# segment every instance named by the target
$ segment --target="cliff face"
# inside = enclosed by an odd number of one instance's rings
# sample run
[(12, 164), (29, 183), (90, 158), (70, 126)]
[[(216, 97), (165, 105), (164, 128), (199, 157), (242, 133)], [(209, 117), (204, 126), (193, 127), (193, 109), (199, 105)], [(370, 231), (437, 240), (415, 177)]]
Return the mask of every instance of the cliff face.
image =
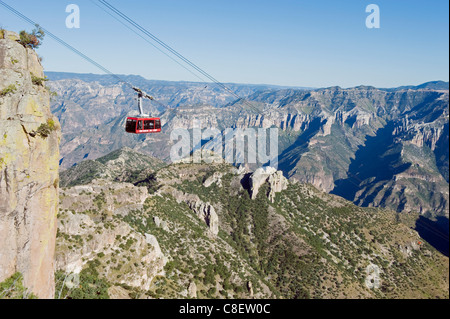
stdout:
[(54, 256), (57, 225), (59, 173), (58, 174), (59, 157), (60, 127), (57, 119), (53, 117), (50, 111), (49, 91), (43, 85), (44, 72), (38, 56), (32, 49), (26, 48), (17, 42), (17, 34), (7, 31), (0, 33), (0, 238), (0, 282), (17, 272), (23, 273), (24, 286), (40, 298), (54, 298)]

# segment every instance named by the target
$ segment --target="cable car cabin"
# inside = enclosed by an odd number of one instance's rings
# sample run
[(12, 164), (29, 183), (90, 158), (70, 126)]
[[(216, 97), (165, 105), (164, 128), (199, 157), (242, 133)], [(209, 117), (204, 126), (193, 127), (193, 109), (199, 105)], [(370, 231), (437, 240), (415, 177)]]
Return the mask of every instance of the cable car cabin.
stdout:
[(156, 133), (161, 132), (161, 123), (160, 118), (136, 118), (128, 117), (126, 123), (126, 132), (131, 133), (137, 134)]

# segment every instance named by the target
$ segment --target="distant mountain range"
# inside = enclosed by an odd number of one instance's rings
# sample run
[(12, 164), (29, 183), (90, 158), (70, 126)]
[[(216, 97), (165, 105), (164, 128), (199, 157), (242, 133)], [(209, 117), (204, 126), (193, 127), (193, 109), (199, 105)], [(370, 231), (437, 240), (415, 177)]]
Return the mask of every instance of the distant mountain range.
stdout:
[[(207, 103), (217, 107), (225, 105), (236, 100), (236, 96), (226, 91), (219, 85), (212, 83), (177, 81), (149, 80), (137, 75), (118, 75), (121, 79), (142, 89), (153, 95), (161, 102), (166, 104), (171, 107), (175, 107), (185, 105), (192, 105), (200, 103)], [(70, 73), (50, 72), (46, 72), (47, 77), (52, 81), (57, 81), (77, 79), (87, 83), (96, 82), (103, 86), (108, 86), (117, 84), (117, 78), (107, 75)], [(302, 87), (295, 87), (260, 84), (247, 84), (223, 83), (226, 87), (237, 95), (244, 98), (258, 91), (271, 90), (291, 89), (300, 90), (310, 90), (314, 88)]]
[[(126, 80), (143, 89), (171, 108), (167, 109), (147, 102), (144, 107), (162, 118), (163, 130), (161, 134), (142, 136), (131, 135), (124, 132), (125, 116), (136, 109), (134, 93), (123, 85), (115, 84), (109, 76), (48, 73), (51, 88), (59, 94), (51, 108), (62, 124), (61, 167), (66, 169), (87, 159), (94, 160), (124, 146), (168, 162), (171, 145), (170, 132), (175, 128), (192, 128), (192, 119), (200, 120), (202, 128), (215, 127), (221, 130), (226, 128), (279, 127), (279, 167), (288, 178), (311, 184), (321, 190), (341, 196), (361, 206), (387, 207), (399, 212), (418, 212), (431, 219), (441, 216), (448, 222), (449, 202), (449, 99), (448, 82), (430, 82), (422, 85), (385, 89), (363, 86), (347, 89), (336, 87), (316, 89), (230, 84), (229, 88), (244, 98), (245, 102), (216, 87), (199, 83), (151, 81), (135, 76), (128, 76)], [(448, 227), (442, 230), (448, 234)]]
[(417, 86), (403, 86), (396, 88), (386, 89), (384, 90), (390, 91), (411, 90), (418, 90), (422, 89), (435, 90), (449, 90), (449, 82), (439, 81), (430, 81), (432, 82), (427, 82)]

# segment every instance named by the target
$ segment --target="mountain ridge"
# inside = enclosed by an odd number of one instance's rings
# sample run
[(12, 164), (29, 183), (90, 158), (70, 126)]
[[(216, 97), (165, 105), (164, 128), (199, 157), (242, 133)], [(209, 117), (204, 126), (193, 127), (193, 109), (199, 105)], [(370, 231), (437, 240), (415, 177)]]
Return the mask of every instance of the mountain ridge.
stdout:
[[(334, 88), (347, 89), (362, 87), (369, 88), (373, 88), (381, 90), (395, 91), (413, 89), (421, 89), (425, 88), (441, 90), (449, 90), (449, 81), (437, 80), (435, 81), (430, 81), (415, 85), (410, 85), (387, 88), (381, 88), (369, 85), (359, 85), (351, 87), (332, 86), (330, 87), (318, 87), (292, 86), (268, 84), (260, 83), (261, 84), (251, 83), (223, 82), (223, 84), (228, 85), (228, 84), (245, 86), (260, 87), (283, 89), (308, 90), (313, 90)], [(56, 81), (68, 79), (78, 78), (87, 82), (92, 82), (94, 81), (111, 83), (112, 82), (117, 82), (116, 78), (109, 75), (92, 73), (79, 73), (67, 72), (47, 71), (48, 77), (50, 81)], [(200, 82), (180, 80), (179, 81), (148, 79), (140, 75), (118, 74), (119, 77), (130, 80), (146, 81), (156, 83), (177, 83), (184, 84), (188, 83), (205, 85), (205, 82)], [(206, 84), (215, 85), (212, 83), (206, 83)]]
[(96, 179), (110, 179), (116, 182), (125, 182), (130, 179), (144, 179), (156, 169), (161, 168), (167, 164), (162, 161), (147, 155), (136, 152), (126, 146), (98, 159), (84, 161), (60, 174), (60, 187), (69, 187), (77, 185), (89, 184)]

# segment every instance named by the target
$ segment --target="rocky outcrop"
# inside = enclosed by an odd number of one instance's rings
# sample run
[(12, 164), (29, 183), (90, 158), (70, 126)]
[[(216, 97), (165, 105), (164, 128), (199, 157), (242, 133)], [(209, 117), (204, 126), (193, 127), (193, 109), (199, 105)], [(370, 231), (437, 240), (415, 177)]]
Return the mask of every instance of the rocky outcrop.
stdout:
[[(132, 184), (128, 183), (115, 183), (104, 180), (94, 180), (91, 184), (76, 186), (63, 191), (61, 201), (63, 207), (78, 211), (93, 210), (101, 210), (108, 215), (113, 215), (124, 216), (134, 210), (139, 210), (143, 208), (143, 205), (148, 195), (148, 190), (144, 187), (136, 187)], [(94, 195), (94, 202), (90, 199)]]
[(411, 257), (415, 250), (416, 251), (417, 251), (421, 249), (421, 245), (424, 244), (420, 241), (420, 237), (418, 240), (419, 241), (413, 241), (405, 243), (404, 245), (398, 244), (398, 248), (401, 253), (406, 257)]
[(188, 296), (191, 298), (197, 298), (197, 284), (196, 286), (195, 282), (191, 282), (188, 288)]
[(436, 145), (441, 136), (443, 129), (442, 127), (435, 128), (431, 127), (421, 127), (419, 128), (415, 128), (412, 130), (413, 134), (412, 133), (413, 137), (411, 143), (419, 147), (423, 147), (425, 145), (429, 147), (433, 152), (436, 148)]
[(220, 187), (222, 186), (222, 181), (223, 173), (218, 172), (214, 172), (214, 174), (207, 178), (203, 183), (203, 184), (205, 187), (209, 187), (214, 184), (215, 184)]
[(154, 216), (153, 220), (156, 226), (156, 227), (161, 228), (165, 231), (169, 231), (169, 229), (166, 221), (161, 220), (158, 216)]
[(284, 177), (282, 172), (277, 170), (272, 167), (264, 167), (256, 170), (250, 177), (250, 191), (252, 199), (256, 199), (259, 192), (260, 187), (267, 182), (269, 186), (269, 190), (267, 195), (270, 201), (274, 202), (275, 198), (275, 194), (287, 189), (288, 184), (288, 180)]
[(69, 273), (79, 274), (85, 267), (87, 263), (94, 260), (98, 262), (100, 275), (106, 277), (114, 284), (123, 284), (144, 290), (148, 290), (155, 276), (164, 273), (164, 269), (167, 259), (162, 252), (157, 239), (154, 235), (146, 233), (142, 234), (120, 219), (143, 209), (142, 205), (147, 195), (147, 189), (143, 187), (136, 187), (131, 184), (96, 181), (88, 186), (79, 186), (61, 191), (61, 210), (58, 222), (58, 235), (56, 259), (56, 269)]
[(268, 194), (269, 199), (273, 202), (275, 197), (275, 194), (287, 189), (288, 185), (288, 180), (283, 176), (283, 172), (282, 171), (278, 171), (270, 176), (269, 177), (268, 182), (270, 187), (269, 196)]
[[(131, 178), (134, 180), (144, 180), (154, 171), (159, 168), (165, 166), (165, 163), (151, 156), (139, 153), (131, 149), (124, 147), (96, 160), (87, 160), (65, 171), (62, 171), (60, 175), (60, 183), (61, 187), (69, 187), (88, 184), (95, 179), (101, 179), (118, 182), (126, 182)], [(65, 160), (61, 158), (61, 163)]]
[(0, 38), (0, 238), (0, 282), (17, 272), (22, 272), (24, 280), (24, 286), (40, 298), (54, 298), (54, 256), (57, 225), (59, 175), (58, 171), (59, 157), (60, 127), (57, 119), (50, 112), (49, 92), (40, 82), (44, 76), (43, 69), (38, 56), (32, 49), (26, 48), (17, 42), (18, 35), (12, 32), (3, 32)]
[(410, 142), (410, 143), (419, 147), (428, 146), (434, 152), (436, 148), (436, 145), (444, 132), (445, 131), (444, 126), (449, 122), (445, 120), (446, 116), (448, 119), (448, 109), (443, 111), (444, 115), (432, 121), (425, 123), (412, 119), (407, 116), (400, 121), (397, 122), (394, 130), (393, 135), (403, 139)]
[(172, 195), (176, 199), (179, 204), (183, 202), (197, 215), (200, 220), (204, 221), (208, 228), (209, 232), (213, 238), (217, 236), (219, 232), (219, 218), (217, 213), (214, 207), (208, 202), (203, 202), (197, 195), (184, 193), (175, 189), (171, 187), (162, 187), (158, 192), (159, 195), (168, 194)]
[(253, 199), (255, 199), (258, 194), (259, 190), (259, 189), (267, 180), (272, 174), (276, 173), (276, 169), (271, 167), (263, 167), (265, 168), (260, 168), (255, 171), (250, 177), (251, 197)]
[(191, 209), (195, 212), (200, 219), (204, 220), (206, 224), (209, 228), (210, 233), (214, 236), (217, 236), (219, 231), (219, 219), (217, 214), (213, 206), (209, 203), (205, 203), (199, 200), (197, 201), (187, 201), (187, 203)]
[(252, 298), (254, 296), (253, 285), (251, 281), (248, 281), (247, 284), (247, 288), (249, 292), (249, 296)]
[[(114, 274), (114, 282), (127, 285), (145, 290), (149, 289), (151, 282), (156, 275), (162, 273), (166, 260), (155, 237), (149, 234), (142, 235), (134, 230), (126, 223), (119, 221), (109, 221), (108, 227), (101, 221), (84, 214), (73, 214), (69, 212), (63, 215), (59, 228), (58, 245), (56, 263), (56, 269), (69, 273), (79, 274), (88, 262), (96, 259), (102, 261), (102, 274)], [(82, 236), (82, 245), (70, 240), (73, 238), (81, 238), (76, 236)], [(135, 267), (133, 263), (139, 263), (140, 267)], [(124, 269), (132, 269), (132, 271), (124, 271)], [(107, 263), (111, 258), (113, 262)], [(120, 260), (114, 264), (114, 260)], [(101, 233), (97, 229), (102, 229)]]

